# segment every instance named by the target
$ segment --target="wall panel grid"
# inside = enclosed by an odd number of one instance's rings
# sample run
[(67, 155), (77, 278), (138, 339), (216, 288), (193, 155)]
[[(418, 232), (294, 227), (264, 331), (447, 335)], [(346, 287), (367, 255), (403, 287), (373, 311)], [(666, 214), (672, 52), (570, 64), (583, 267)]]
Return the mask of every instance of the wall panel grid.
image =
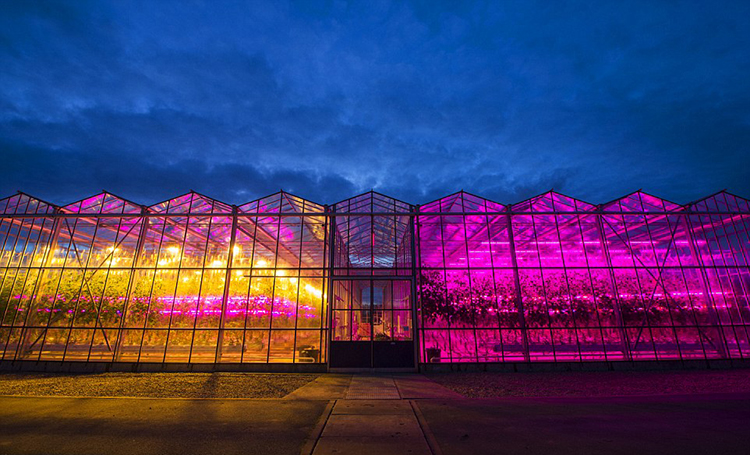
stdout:
[(747, 201), (724, 192), (683, 207), (639, 191), (599, 207), (551, 191), (507, 208), (462, 191), (419, 208), (418, 224), (418, 298), (422, 362), (584, 361), (739, 358), (750, 357), (750, 305), (749, 237), (750, 213)]
[(0, 201), (0, 356), (4, 361), (25, 360), (184, 363), (326, 363), (331, 278), (368, 276), (415, 277), (416, 333), (421, 362), (613, 361), (679, 359), (739, 359), (750, 357), (750, 203), (725, 191), (690, 204), (678, 205), (640, 191), (606, 204), (593, 205), (551, 191), (509, 207), (463, 192), (415, 207), (373, 192), (325, 207), (283, 192), (239, 206), (228, 205), (194, 192), (147, 207), (104, 193), (60, 207), (20, 193)]
[(327, 220), (323, 207), (282, 192), (236, 208), (193, 192), (146, 208), (106, 193), (62, 207), (53, 207), (22, 194), (3, 200), (0, 210), (5, 215), (0, 221), (0, 354), (3, 360), (210, 363), (325, 363), (326, 317)]

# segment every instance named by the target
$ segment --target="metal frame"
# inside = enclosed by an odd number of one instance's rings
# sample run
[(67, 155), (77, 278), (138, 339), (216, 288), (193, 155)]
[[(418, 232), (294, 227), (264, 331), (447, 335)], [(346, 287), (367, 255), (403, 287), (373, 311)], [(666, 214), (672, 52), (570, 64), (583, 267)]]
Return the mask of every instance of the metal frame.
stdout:
[[(106, 192), (60, 207), (22, 193), (0, 201), (0, 352), (2, 360), (71, 361), (230, 363), (308, 362), (310, 357), (300, 358), (300, 347), (306, 343), (319, 351), (318, 361), (324, 363), (331, 337), (333, 281), (338, 280), (410, 280), (415, 359), (429, 361), (422, 353), (435, 341), (428, 335), (440, 330), (446, 334), (443, 362), (518, 361), (512, 336), (519, 333), (518, 344), (523, 362), (541, 361), (743, 359), (750, 356), (750, 202), (724, 191), (682, 206), (639, 191), (596, 207), (552, 191), (508, 207), (462, 191), (428, 204), (414, 206), (373, 191), (325, 207), (282, 191), (240, 206), (232, 206), (194, 192), (146, 207)], [(441, 328), (429, 327), (420, 296), (429, 272), (436, 272), (445, 282), (444, 304), (471, 307), (469, 319), (451, 321)], [(191, 341), (179, 358), (170, 356), (170, 342), (185, 337)], [(507, 325), (501, 314), (511, 301), (518, 323)], [(490, 300), (495, 322), (490, 325), (478, 315)], [(462, 277), (463, 294), (451, 291), (448, 277)], [(590, 319), (573, 317), (586, 296)], [(180, 290), (184, 279), (197, 281), (193, 295)], [(493, 245), (493, 230), (500, 230), (503, 245)], [(493, 280), (487, 287), (474, 282), (476, 276)], [(432, 239), (441, 249), (437, 253), (424, 246)], [(159, 280), (167, 275), (170, 280), (167, 293)], [(549, 340), (549, 348), (539, 349), (541, 340)], [(178, 254), (168, 253), (167, 247), (178, 247)], [(486, 339), (489, 332), (497, 333), (497, 340)], [(140, 340), (133, 351), (132, 334)], [(252, 354), (260, 342), (262, 355)], [(476, 295), (484, 288), (491, 296)]]

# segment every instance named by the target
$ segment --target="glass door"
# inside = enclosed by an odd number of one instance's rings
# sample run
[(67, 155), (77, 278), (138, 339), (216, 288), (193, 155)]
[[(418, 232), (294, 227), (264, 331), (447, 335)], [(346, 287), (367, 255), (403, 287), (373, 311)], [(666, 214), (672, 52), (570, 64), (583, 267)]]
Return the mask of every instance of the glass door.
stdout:
[(411, 280), (375, 279), (334, 279), (333, 284), (332, 321), (330, 360), (330, 367), (381, 368), (410, 368), (415, 367), (413, 327), (413, 301), (411, 293)]

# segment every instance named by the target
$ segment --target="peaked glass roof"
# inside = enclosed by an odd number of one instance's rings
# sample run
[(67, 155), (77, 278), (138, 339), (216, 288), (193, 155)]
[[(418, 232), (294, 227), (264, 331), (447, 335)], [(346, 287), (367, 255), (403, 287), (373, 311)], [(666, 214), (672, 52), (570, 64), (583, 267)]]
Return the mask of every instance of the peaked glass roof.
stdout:
[(240, 211), (250, 213), (320, 213), (324, 212), (324, 206), (304, 199), (287, 192), (281, 191), (260, 199), (243, 204), (239, 207)]
[(51, 213), (55, 211), (56, 206), (21, 192), (0, 200), (0, 213), (5, 214), (30, 214)]
[(166, 213), (170, 214), (179, 213), (228, 213), (232, 211), (231, 206), (222, 202), (216, 200), (192, 191), (185, 194), (150, 206), (149, 210), (159, 213)]
[[(341, 249), (347, 253), (347, 264), (338, 263), (339, 266), (360, 267), (382, 267), (387, 268), (396, 266), (398, 257), (406, 241), (410, 240), (409, 221), (410, 205), (396, 199), (372, 191), (337, 203), (334, 207), (336, 212), (349, 214), (337, 218), (336, 228), (343, 245)], [(374, 212), (403, 213), (403, 216), (374, 216), (368, 214)]]
[(109, 193), (104, 192), (67, 205), (62, 207), (64, 212), (73, 213), (100, 214), (108, 214), (125, 213), (129, 214), (141, 212), (141, 206)]
[(585, 211), (595, 210), (596, 206), (592, 204), (564, 195), (554, 191), (550, 191), (513, 205), (511, 209), (515, 212), (562, 212)]

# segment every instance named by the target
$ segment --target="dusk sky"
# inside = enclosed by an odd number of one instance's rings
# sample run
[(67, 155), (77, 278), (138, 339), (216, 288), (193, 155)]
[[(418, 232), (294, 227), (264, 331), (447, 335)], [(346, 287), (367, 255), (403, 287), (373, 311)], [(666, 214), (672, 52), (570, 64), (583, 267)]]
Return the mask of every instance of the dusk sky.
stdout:
[(336, 2), (110, 1), (1, 1), (0, 7), (0, 198), (21, 190), (61, 205), (104, 190), (148, 205), (192, 189), (236, 205), (282, 189), (327, 204), (372, 189), (414, 203), (424, 203), (461, 189), (507, 204), (552, 189), (597, 204), (640, 189), (681, 204), (723, 189), (750, 198), (750, 2), (600, 1), (532, 2)]

